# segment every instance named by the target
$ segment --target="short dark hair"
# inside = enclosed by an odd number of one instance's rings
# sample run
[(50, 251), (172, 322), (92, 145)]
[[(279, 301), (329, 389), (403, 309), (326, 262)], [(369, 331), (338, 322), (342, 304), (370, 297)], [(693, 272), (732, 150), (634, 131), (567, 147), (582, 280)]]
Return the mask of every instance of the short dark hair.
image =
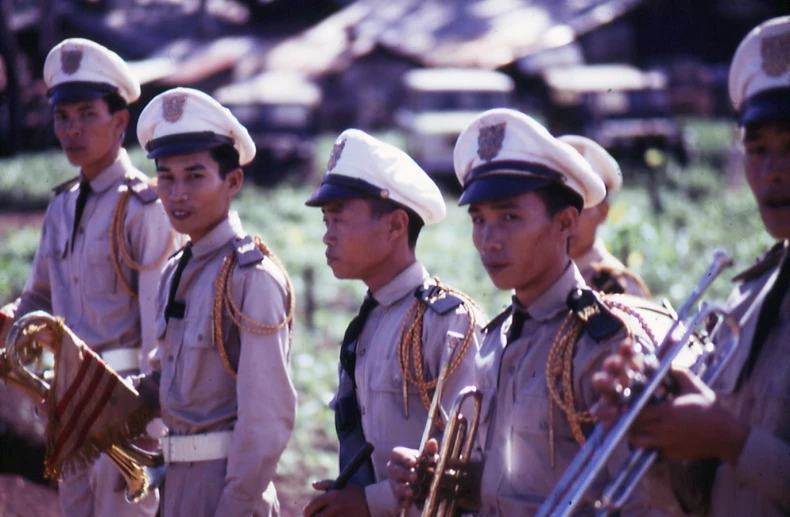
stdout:
[(533, 191), (543, 202), (546, 209), (547, 215), (551, 218), (566, 207), (575, 207), (580, 214), (584, 204), (582, 196), (569, 188), (557, 183), (551, 183)]
[(236, 169), (240, 168), (239, 157), (238, 151), (231, 145), (228, 144), (210, 149), (210, 156), (219, 164), (219, 173), (221, 178), (224, 179), (228, 173)]
[(103, 97), (108, 107), (109, 113), (112, 114), (125, 109), (128, 109), (128, 105), (124, 99), (120, 95), (116, 93), (112, 93)]
[(408, 215), (408, 242), (409, 248), (413, 250), (416, 246), (417, 240), (421, 230), (424, 225), (424, 220), (412, 210), (404, 206), (387, 199), (373, 198), (368, 199), (372, 216), (379, 218), (384, 215), (391, 213), (397, 210), (402, 210)]

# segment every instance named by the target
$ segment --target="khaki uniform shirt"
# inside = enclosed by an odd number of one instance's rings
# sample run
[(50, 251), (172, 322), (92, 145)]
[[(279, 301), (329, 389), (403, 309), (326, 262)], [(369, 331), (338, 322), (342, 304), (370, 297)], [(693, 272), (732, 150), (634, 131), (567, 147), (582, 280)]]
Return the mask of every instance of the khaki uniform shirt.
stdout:
[(635, 275), (619, 260), (610, 253), (602, 240), (596, 239), (593, 245), (589, 250), (579, 257), (573, 259), (583, 278), (586, 284), (592, 288), (596, 288), (594, 280), (598, 271), (602, 268), (611, 271), (623, 288), (625, 294), (628, 294), (641, 297), (649, 297), (650, 293), (645, 291), (639, 281), (635, 280), (631, 275)]
[[(519, 338), (507, 345), (507, 336), (511, 322), (510, 316), (488, 329), (477, 362), (477, 382), (484, 395), (484, 431), (480, 436), (484, 457), (484, 465), (481, 487), (481, 517), (504, 517), (533, 515), (548, 496), (564, 471), (580, 449), (572, 434), (570, 426), (562, 410), (555, 405), (553, 416), (554, 426), (554, 463), (552, 467), (549, 436), (549, 395), (546, 383), (546, 366), (550, 349), (559, 328), (569, 313), (566, 301), (571, 290), (587, 287), (576, 268), (571, 262), (559, 279), (527, 308), (530, 317), (524, 324)], [(573, 389), (577, 409), (589, 409), (598, 398), (591, 385), (591, 378), (606, 357), (614, 351), (626, 332), (621, 331), (599, 343), (585, 332), (577, 342), (573, 363)], [(581, 513), (593, 513), (590, 505), (600, 494), (602, 479), (598, 482), (583, 503)], [(636, 515), (649, 512), (637, 497), (624, 510), (624, 515)]]
[[(171, 282), (180, 254), (168, 261), (159, 293), (156, 328), (159, 341), (159, 362), (161, 370), (159, 393), (162, 419), (172, 435), (185, 435), (233, 429), (233, 434), (228, 454), (224, 489), (215, 516), (251, 515), (265, 513), (261, 507), (262, 494), (274, 479), (278, 461), (292, 433), (296, 410), (296, 392), (289, 376), (290, 345), (287, 326), (273, 333), (261, 334), (237, 329), (226, 316), (223, 326), (226, 348), (232, 361), (238, 364), (237, 379), (233, 378), (223, 362), (213, 336), (212, 308), (215, 301), (214, 284), (224, 260), (234, 249), (234, 239), (245, 236), (234, 213), (192, 246), (192, 256), (182, 274), (175, 298), (185, 302), (186, 309), (183, 320), (172, 316), (167, 323), (164, 317)], [(244, 267), (235, 266), (231, 280), (233, 298), (243, 313), (254, 321), (269, 325), (277, 325), (285, 319), (289, 307), (284, 274), (271, 259), (265, 258), (262, 262)]]
[[(140, 364), (144, 371), (147, 366), (146, 354), (155, 346), (154, 327), (156, 295), (164, 259), (160, 267), (138, 272), (129, 268), (120, 260), (120, 268), (126, 283), (139, 295), (135, 299), (122, 286), (111, 261), (110, 226), (119, 196), (125, 190), (124, 177), (149, 179), (132, 165), (125, 150), (121, 149), (116, 161), (90, 182), (92, 191), (87, 200), (72, 250), (71, 241), (79, 184), (55, 196), (46, 212), (39, 247), (35, 255), (30, 275), (20, 298), (4, 308), (5, 312), (17, 317), (36, 310), (42, 310), (64, 318), (66, 324), (94, 350), (100, 353), (121, 348), (140, 348)], [(144, 204), (132, 194), (127, 210), (124, 237), (133, 259), (144, 266), (156, 263), (173, 245), (170, 223), (160, 201)]]
[[(402, 375), (398, 360), (398, 345), (404, 320), (410, 307), (418, 299), (413, 295), (418, 287), (435, 285), (427, 271), (419, 262), (414, 262), (385, 286), (372, 294), (379, 304), (369, 315), (357, 342), (355, 375), (357, 386), (357, 395), (365, 438), (375, 446), (372, 459), (377, 483), (365, 487), (367, 504), (373, 517), (398, 515), (398, 504), (387, 480), (387, 463), (393, 448), (398, 445), (418, 449), (427, 419), (427, 412), (416, 388), (410, 384), (408, 388), (408, 416), (404, 410)], [(447, 331), (453, 331), (465, 335), (470, 322), (466, 306), (462, 305), (442, 316), (428, 308), (423, 319), (423, 359), (429, 378), (435, 379), (447, 358)], [(442, 399), (442, 407), (449, 413), (457, 394), (465, 387), (474, 383), (474, 359), (479, 347), (481, 333), (477, 326), (464, 358), (446, 382)], [(477, 322), (481, 324), (485, 316), (477, 314)]]
[[(765, 298), (778, 276), (779, 263), (750, 277), (735, 288), (728, 301), (728, 307), (739, 322), (741, 331), (740, 345), (719, 379), (712, 387), (723, 404), (743, 422), (752, 427), (736, 465), (722, 463), (716, 473), (709, 516), (753, 516), (770, 517), (790, 514), (790, 290), (785, 291), (780, 307), (778, 320), (765, 339), (750, 376), (742, 378), (742, 372), (750, 355), (758, 318)], [(784, 253), (784, 260), (790, 260), (790, 245), (785, 241), (775, 252)], [(715, 340), (721, 345), (728, 336), (723, 335)]]

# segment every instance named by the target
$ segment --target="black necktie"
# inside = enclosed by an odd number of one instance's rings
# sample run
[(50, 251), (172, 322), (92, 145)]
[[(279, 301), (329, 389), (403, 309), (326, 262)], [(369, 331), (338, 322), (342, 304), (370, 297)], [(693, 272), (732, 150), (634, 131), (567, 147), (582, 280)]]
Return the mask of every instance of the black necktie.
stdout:
[(786, 252), (780, 267), (779, 273), (773, 286), (765, 298), (758, 318), (755, 332), (748, 360), (743, 372), (744, 376), (748, 378), (751, 374), (765, 340), (771, 329), (777, 324), (779, 317), (781, 304), (790, 284), (790, 253)]
[(168, 298), (168, 302), (165, 309), (165, 315), (166, 321), (169, 321), (170, 317), (174, 317), (178, 319), (183, 319), (185, 312), (185, 303), (182, 301), (176, 301), (175, 298), (182, 274), (186, 266), (192, 255), (191, 244), (187, 244), (183, 251), (175, 271), (172, 279)]
[(508, 331), (507, 338), (507, 342), (508, 344), (516, 340), (520, 337), (524, 323), (531, 317), (526, 310), (526, 309), (518, 305), (514, 301), (512, 312), (511, 321), (511, 325)]
[(79, 227), (88, 196), (92, 191), (89, 181), (85, 180), (80, 182), (79, 193), (76, 202), (75, 218), (74, 221), (71, 242), (71, 251), (73, 251), (74, 244), (78, 227)]
[(372, 296), (368, 294), (362, 304), (358, 314), (350, 323), (346, 330), (342, 343), (340, 354), (340, 364), (353, 381), (354, 378), (356, 356), (356, 348), (355, 344), (371, 311), (379, 304)]

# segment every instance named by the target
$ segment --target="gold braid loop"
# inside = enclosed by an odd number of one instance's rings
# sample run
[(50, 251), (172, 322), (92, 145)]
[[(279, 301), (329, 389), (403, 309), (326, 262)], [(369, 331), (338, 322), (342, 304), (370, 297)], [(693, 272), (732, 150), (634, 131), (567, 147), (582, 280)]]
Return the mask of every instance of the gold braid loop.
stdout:
[(283, 321), (276, 325), (270, 325), (258, 322), (245, 315), (233, 298), (231, 280), (233, 270), (237, 262), (235, 250), (231, 250), (224, 260), (220, 272), (215, 281), (214, 292), (214, 300), (212, 314), (214, 340), (220, 353), (221, 358), (227, 370), (235, 379), (237, 375), (235, 368), (231, 365), (224, 342), (222, 327), (222, 318), (226, 313), (238, 329), (260, 335), (264, 335), (274, 333), (288, 326), (288, 342), (290, 347), (293, 337), (293, 328), (290, 324), (293, 320), (295, 312), (295, 299), (290, 278), (281, 261), (258, 236), (254, 236), (254, 241), (256, 245), (283, 273), (286, 283), (286, 290), (288, 298), (288, 308), (287, 313)]
[(569, 313), (558, 330), (552, 343), (547, 361), (545, 374), (547, 386), (550, 396), (549, 406), (550, 446), (553, 453), (554, 446), (553, 442), (554, 430), (553, 408), (555, 403), (564, 412), (569, 423), (574, 437), (579, 444), (583, 445), (585, 441), (581, 428), (581, 423), (593, 421), (589, 411), (576, 411), (572, 382), (573, 366), (573, 354), (575, 346), (583, 330), (583, 322), (573, 313)]
[[(430, 391), (435, 389), (438, 379), (427, 380), (427, 375), (424, 367), (422, 335), (423, 331), (423, 321), (428, 305), (417, 298), (409, 308), (402, 322), (398, 344), (398, 358), (403, 380), (404, 413), (408, 418), (408, 384), (414, 385), (418, 391), (424, 407), (429, 410), (431, 403), (431, 396)], [(477, 313), (482, 311), (473, 300), (464, 293), (454, 289), (442, 283), (438, 278), (434, 277), (437, 286), (442, 290), (455, 295), (462, 299), (467, 308), (469, 323), (462, 343), (460, 347), (450, 360), (447, 374), (448, 378), (458, 368), (467, 351), (472, 340), (477, 323)], [(440, 430), (444, 430), (444, 425), (438, 412), (435, 424)]]
[(617, 299), (618, 295), (614, 294), (608, 294), (601, 297), (604, 304), (609, 308), (619, 311), (632, 317), (640, 326), (646, 335), (650, 340), (654, 349), (658, 348), (659, 343), (654, 333), (650, 327), (640, 314), (640, 313)]
[[(553, 408), (555, 403), (564, 412), (572, 431), (574, 438), (580, 446), (584, 444), (586, 440), (581, 428), (582, 423), (589, 423), (595, 421), (589, 410), (577, 411), (573, 393), (573, 358), (575, 346), (584, 329), (584, 324), (572, 311), (562, 323), (552, 343), (547, 361), (545, 374), (547, 386), (550, 395), (549, 408), (549, 431), (550, 451), (553, 467), (554, 443), (554, 429)], [(624, 326), (630, 338), (631, 334), (629, 326)]]
[[(130, 286), (122, 273), (120, 260), (129, 268), (135, 271), (145, 271), (154, 269), (160, 267), (163, 262), (166, 258), (170, 249), (170, 246), (165, 246), (162, 255), (153, 263), (149, 265), (144, 265), (134, 260), (129, 251), (124, 238), (124, 232), (126, 215), (128, 206), (132, 193), (130, 188), (127, 185), (126, 188), (120, 195), (113, 214), (110, 227), (110, 234), (109, 238), (110, 242), (111, 259), (114, 270), (124, 290), (133, 298), (137, 297), (137, 293)], [(171, 241), (175, 241), (175, 232), (171, 228)]]

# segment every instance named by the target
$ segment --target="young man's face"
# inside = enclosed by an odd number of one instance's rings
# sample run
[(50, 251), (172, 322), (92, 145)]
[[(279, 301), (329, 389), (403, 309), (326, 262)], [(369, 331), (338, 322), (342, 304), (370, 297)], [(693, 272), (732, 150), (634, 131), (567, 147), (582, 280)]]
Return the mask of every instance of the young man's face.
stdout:
[(326, 246), (326, 260), (336, 278), (343, 279), (358, 279), (365, 280), (376, 276), (380, 268), (392, 251), (392, 242), (388, 237), (390, 228), (388, 215), (377, 217), (372, 214), (369, 201), (362, 199), (345, 200), (328, 202), (322, 205), (323, 218), (326, 228), (323, 241)]
[(756, 199), (764, 225), (769, 233), (777, 239), (790, 239), (790, 121), (762, 123), (747, 127), (744, 132), (745, 164), (746, 177)]
[(128, 110), (121, 110), (111, 115), (107, 102), (101, 98), (91, 100), (57, 104), (53, 106), (54, 131), (70, 163), (81, 168), (82, 171), (90, 180), (114, 161), (124, 131), (128, 122)]
[(540, 294), (556, 280), (556, 275), (560, 274), (567, 263), (566, 242), (576, 224), (577, 212), (572, 208), (565, 208), (552, 218), (548, 216), (544, 203), (533, 191), (500, 200), (471, 204), (469, 210), (473, 225), (473, 240), (485, 268), (496, 287), (505, 290), (514, 289), (518, 297), (524, 302), (523, 293), (529, 298)]
[(158, 192), (174, 229), (179, 232), (188, 235), (194, 243), (204, 236), (228, 216), (232, 196), (238, 192), (243, 181), (243, 173), (240, 168), (230, 171), (223, 180), (220, 174), (219, 165), (211, 156), (209, 150), (189, 154), (157, 159), (157, 170)]
[(577, 228), (570, 237), (570, 257), (577, 258), (592, 248), (596, 237), (597, 229), (606, 219), (609, 209), (608, 201), (604, 201), (593, 207), (584, 209), (580, 214)]

